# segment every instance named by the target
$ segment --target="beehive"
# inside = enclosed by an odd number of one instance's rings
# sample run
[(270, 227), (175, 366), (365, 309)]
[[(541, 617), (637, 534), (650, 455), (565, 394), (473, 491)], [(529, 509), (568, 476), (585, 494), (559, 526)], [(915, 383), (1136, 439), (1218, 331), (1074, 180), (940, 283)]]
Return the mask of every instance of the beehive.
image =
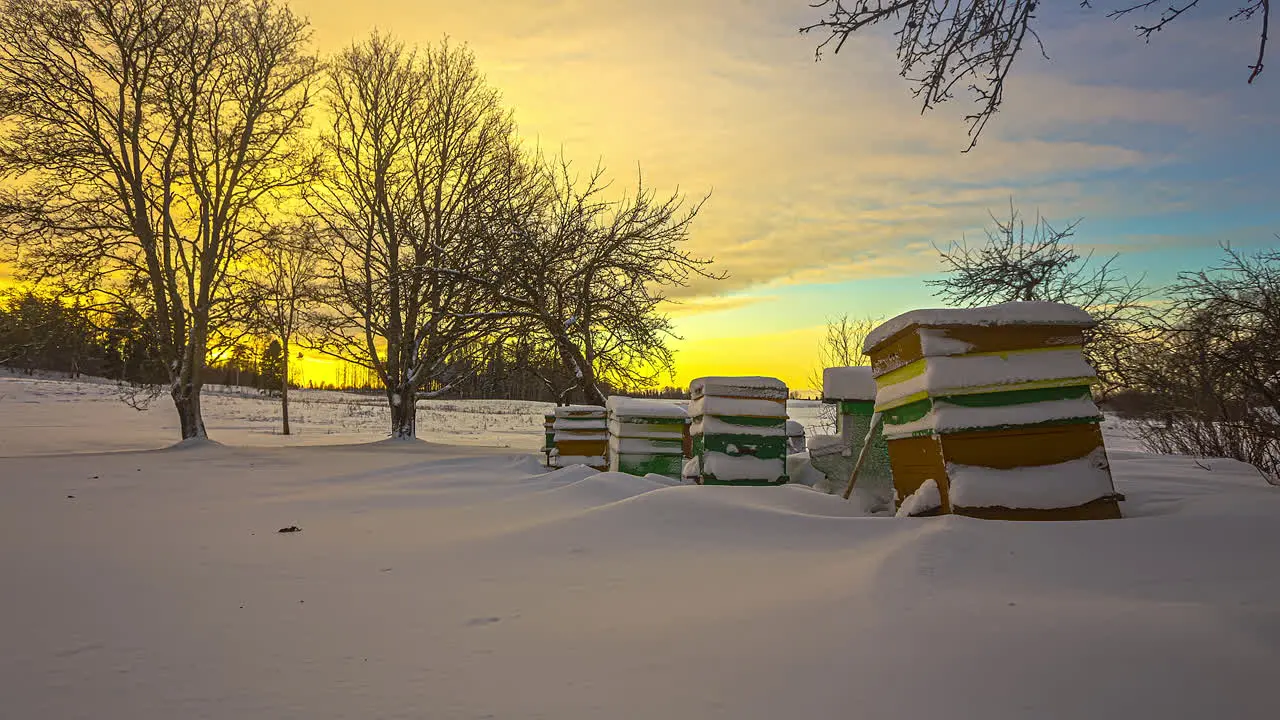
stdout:
[[(814, 461), (838, 492), (844, 492), (853, 467), (870, 431), (876, 396), (876, 384), (872, 367), (862, 366), (824, 368), (823, 379), (823, 402), (835, 406), (839, 453), (831, 443), (825, 444)], [(878, 432), (873, 436), (857, 480), (858, 495), (872, 508), (879, 509), (885, 507), (893, 500), (894, 492), (888, 449), (883, 434)]]
[(773, 485), (787, 482), (786, 467), (786, 408), (787, 386), (778, 379), (763, 377), (707, 377), (694, 380), (690, 387), (690, 404), (692, 452), (697, 462), (696, 476), (700, 484), (743, 485)]
[(555, 447), (552, 456), (557, 468), (580, 464), (603, 470), (608, 467), (608, 429), (606, 408), (600, 406), (580, 405), (558, 406), (555, 411), (556, 418), (553, 425)]
[(552, 453), (555, 449), (555, 433), (554, 424), (557, 416), (554, 412), (544, 413), (544, 444), (542, 451), (547, 457), (548, 466), (551, 464)]
[(899, 316), (873, 330), (863, 347), (871, 359), (877, 386), (875, 410), (882, 415), (895, 488), (900, 502), (931, 479), (937, 484), (937, 498), (929, 509), (912, 502), (917, 509), (995, 519), (1067, 520), (1117, 518), (1120, 512), (1098, 423), (1102, 417), (1090, 394), (1097, 377), (1081, 353), (1084, 332), (1095, 322), (1080, 308), (1056, 303), (1021, 302), (964, 310), (917, 310)]
[(684, 458), (685, 437), (688, 415), (684, 408), (670, 403), (617, 396), (612, 396), (607, 400), (609, 440), (609, 470), (636, 475), (656, 474), (680, 479)]

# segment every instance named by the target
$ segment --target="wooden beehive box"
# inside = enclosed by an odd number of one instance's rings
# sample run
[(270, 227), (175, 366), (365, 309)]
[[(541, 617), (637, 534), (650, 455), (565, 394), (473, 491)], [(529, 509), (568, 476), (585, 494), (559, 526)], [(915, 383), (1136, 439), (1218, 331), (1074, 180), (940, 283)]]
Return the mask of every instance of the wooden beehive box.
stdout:
[(1081, 353), (1084, 332), (1095, 322), (1081, 309), (1057, 303), (1024, 302), (961, 310), (917, 310), (899, 316), (874, 329), (863, 347), (871, 359), (877, 386), (875, 411), (882, 415), (896, 492), (901, 503), (931, 480), (937, 485), (936, 500), (923, 505), (913, 501), (915, 510), (996, 519), (1066, 520), (1119, 518), (1120, 511), (1098, 422), (1102, 419), (1089, 390), (1097, 377)]
[(612, 396), (607, 400), (609, 439), (609, 470), (636, 475), (656, 474), (680, 479), (683, 465), (686, 429), (688, 416), (684, 408), (670, 403), (617, 396)]
[(603, 471), (608, 467), (608, 430), (606, 409), (602, 406), (572, 405), (557, 407), (555, 411), (556, 418), (553, 425), (555, 450), (552, 455), (557, 467), (581, 464)]
[(787, 386), (778, 379), (762, 377), (705, 377), (691, 382), (689, 414), (693, 420), (690, 429), (692, 452), (698, 463), (698, 480), (700, 484), (741, 485), (773, 485), (787, 482), (786, 467), (786, 408)]
[[(876, 385), (873, 368), (862, 366), (824, 368), (823, 374), (823, 403), (836, 405), (836, 431), (843, 449), (839, 459), (832, 457), (829, 448), (820, 463), (834, 472), (835, 477), (828, 477), (834, 487), (844, 490), (855, 462), (871, 429), (876, 393)], [(874, 506), (883, 508), (893, 500), (894, 494), (888, 450), (882, 435), (875, 433), (856, 482), (862, 496), (873, 500)]]

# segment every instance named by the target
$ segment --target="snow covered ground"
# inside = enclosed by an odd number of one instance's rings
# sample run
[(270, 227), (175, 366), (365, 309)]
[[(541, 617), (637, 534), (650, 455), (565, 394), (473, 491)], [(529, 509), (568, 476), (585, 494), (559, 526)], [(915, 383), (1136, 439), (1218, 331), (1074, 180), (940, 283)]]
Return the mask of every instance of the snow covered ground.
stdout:
[(422, 403), (422, 443), (382, 442), (385, 410), (376, 398), (301, 392), (296, 437), (273, 435), (275, 404), (249, 395), (215, 392), (205, 401), (210, 432), (220, 443), (171, 448), (174, 422), (164, 402), (142, 414), (120, 404), (102, 383), (0, 378), (0, 719), (167, 720), (185, 718), (591, 718), (1280, 718), (1280, 698), (1270, 686), (1280, 659), (1280, 492), (1239, 462), (1144, 455), (1113, 421), (1106, 428), (1117, 488), (1127, 495), (1124, 521), (1049, 524), (857, 517), (855, 505), (803, 488), (674, 487), (670, 482), (573, 468), (547, 474), (536, 459), (544, 404), (482, 401)]

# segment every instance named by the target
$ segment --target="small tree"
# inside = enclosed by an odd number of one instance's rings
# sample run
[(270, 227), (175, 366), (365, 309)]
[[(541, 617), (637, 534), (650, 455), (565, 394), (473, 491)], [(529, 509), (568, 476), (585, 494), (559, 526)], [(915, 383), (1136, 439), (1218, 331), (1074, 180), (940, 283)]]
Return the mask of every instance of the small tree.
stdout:
[(282, 347), (280, 342), (274, 338), (263, 348), (258, 365), (258, 388), (268, 395), (278, 391), (282, 391), (287, 382), (283, 369), (284, 365)]
[(252, 312), (252, 324), (279, 344), (281, 353), (280, 386), (282, 434), (290, 435), (289, 400), (291, 341), (308, 326), (308, 306), (319, 299), (322, 270), (317, 246), (319, 230), (314, 221), (304, 221), (274, 228), (261, 248), (250, 261), (250, 267), (246, 272), (246, 287)]
[(810, 374), (810, 384), (821, 393), (823, 386), (823, 369), (833, 367), (866, 366), (870, 365), (870, 358), (862, 350), (867, 337), (880, 321), (871, 317), (853, 318), (846, 313), (826, 321), (824, 337), (818, 349), (818, 365)]
[[(865, 366), (870, 365), (870, 358), (862, 351), (866, 338), (879, 322), (871, 317), (853, 318), (847, 313), (827, 321), (825, 327), (825, 335), (818, 348), (818, 364), (810, 374), (809, 381), (812, 387), (822, 395), (824, 386), (823, 375), (824, 369), (834, 367)], [(820, 410), (818, 426), (827, 431), (834, 432), (836, 425), (836, 407), (825, 404)]]
[(1144, 300), (1150, 295), (1139, 281), (1129, 281), (1113, 266), (1118, 254), (1099, 261), (1090, 253), (1082, 256), (1068, 241), (1073, 237), (1079, 220), (1057, 230), (1038, 215), (1028, 236), (1025, 225), (1011, 203), (1009, 220), (1002, 221), (992, 216), (996, 228), (986, 230), (986, 242), (974, 248), (963, 239), (939, 250), (947, 277), (925, 282), (937, 289), (935, 295), (953, 305), (972, 307), (1015, 301), (1049, 301), (1075, 305), (1088, 311), (1098, 325), (1086, 332), (1084, 353), (1104, 384), (1104, 392), (1123, 383), (1126, 362), (1121, 361), (1129, 345), (1146, 329)]

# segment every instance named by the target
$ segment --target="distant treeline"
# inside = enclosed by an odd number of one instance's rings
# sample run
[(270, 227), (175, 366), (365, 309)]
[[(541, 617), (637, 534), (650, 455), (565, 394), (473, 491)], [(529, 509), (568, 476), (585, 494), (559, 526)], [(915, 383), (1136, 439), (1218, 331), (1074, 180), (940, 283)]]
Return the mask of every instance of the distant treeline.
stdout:
[[(131, 313), (110, 313), (26, 291), (0, 295), (0, 366), (28, 373), (48, 371), (105, 378), (135, 385), (154, 385), (168, 383), (168, 376), (153, 342), (148, 341), (150, 330), (145, 320)], [(450, 363), (447, 376), (455, 379), (428, 388), (441, 398), (507, 399), (555, 402), (556, 396), (548, 383), (560, 369), (558, 365), (539, 357), (531, 344), (491, 343), (481, 355), (483, 362), (462, 360)], [(282, 349), (275, 340), (268, 343), (239, 342), (206, 365), (207, 383), (251, 388), (269, 392), (278, 391), (282, 382)], [(375, 370), (344, 363), (336, 382), (319, 382), (292, 374), (290, 386), (384, 394)], [(607, 387), (608, 394), (665, 399), (688, 399), (687, 388), (669, 387), (635, 390)]]

